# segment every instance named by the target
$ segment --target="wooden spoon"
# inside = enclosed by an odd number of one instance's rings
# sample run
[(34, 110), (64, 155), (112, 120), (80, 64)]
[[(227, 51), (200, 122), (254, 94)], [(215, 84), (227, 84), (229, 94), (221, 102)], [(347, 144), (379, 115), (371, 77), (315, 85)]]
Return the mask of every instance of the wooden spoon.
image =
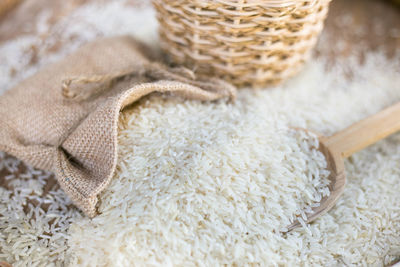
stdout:
[[(390, 107), (385, 109), (377, 114), (367, 118), (329, 137), (321, 136), (319, 138), (320, 145), (319, 149), (324, 155), (327, 161), (327, 167), (330, 172), (329, 178), (330, 182), (329, 188), (330, 190), (330, 195), (322, 199), (319, 207), (313, 208), (313, 213), (307, 216), (307, 223), (311, 222), (331, 209), (345, 189), (346, 179), (344, 164), (344, 159), (349, 157), (356, 152), (363, 149), (392, 134), (400, 130), (400, 102)], [(288, 227), (288, 231), (298, 227), (302, 224), (296, 221)]]

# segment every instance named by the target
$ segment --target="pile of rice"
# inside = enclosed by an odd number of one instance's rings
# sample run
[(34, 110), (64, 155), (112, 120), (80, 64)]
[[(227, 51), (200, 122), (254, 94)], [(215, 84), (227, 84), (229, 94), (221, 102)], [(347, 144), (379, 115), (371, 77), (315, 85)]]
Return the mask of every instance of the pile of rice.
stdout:
[[(177, 266), (262, 265), (316, 265), (320, 266), (355, 265), (381, 266), (390, 263), (400, 256), (400, 135), (395, 135), (355, 155), (345, 162), (348, 180), (345, 192), (333, 210), (311, 224), (285, 234), (280, 233), (298, 214), (300, 221), (322, 196), (327, 195), (325, 161), (315, 149), (317, 142), (315, 137), (296, 131), (292, 127), (311, 129), (329, 135), (400, 100), (399, 57), (388, 61), (381, 53), (368, 53), (362, 66), (354, 57), (343, 59), (327, 70), (325, 59), (313, 59), (299, 76), (282, 86), (266, 91), (241, 90), (235, 103), (202, 103), (155, 95), (124, 111), (121, 116), (119, 138), (119, 160), (116, 174), (110, 185), (101, 195), (99, 210), (102, 214), (91, 220), (82, 216), (73, 208), (60, 190), (51, 191), (46, 198), (40, 196), (49, 174), (29, 169), (20, 177), (7, 177), (17, 182), (13, 190), (1, 189), (0, 194), (0, 260), (6, 260), (18, 266), (54, 264), (76, 266)], [(94, 38), (99, 32), (103, 35), (123, 33), (129, 24), (129, 31), (146, 41), (153, 40), (156, 25), (152, 11), (145, 6), (140, 10), (124, 6), (122, 1), (115, 1), (109, 4), (92, 4), (84, 6), (49, 30), (56, 32), (60, 29), (79, 36), (71, 46)], [(8, 65), (2, 65), (3, 70), (16, 65), (27, 73), (34, 72), (37, 67), (61, 56), (70, 48), (66, 48), (58, 53), (41, 59), (37, 65), (28, 66), (7, 55)], [(49, 212), (24, 213), (20, 204), (30, 198), (48, 202), (55, 207)], [(30, 43), (25, 39), (2, 45), (0, 52), (22, 50)], [(351, 80), (344, 78), (343, 66), (354, 69)], [(11, 84), (22, 78), (9, 76), (0, 83)], [(59, 220), (57, 227), (45, 227), (54, 216)], [(13, 163), (3, 164), (5, 155), (1, 154), (0, 171)], [(132, 24), (132, 17), (149, 23)], [(31, 183), (32, 176), (41, 177)], [(18, 160), (6, 157), (11, 163)]]
[[(292, 184), (308, 168), (310, 175), (316, 175), (324, 163), (303, 150), (288, 128), (292, 126), (314, 129), (321, 132), (329, 133), (374, 112), (368, 105), (374, 98), (377, 110), (400, 98), (399, 88), (393, 87), (394, 81), (381, 76), (375, 80), (381, 85), (378, 92), (373, 77), (370, 81), (344, 82), (336, 81), (338, 72), (326, 73), (322, 63), (312, 62), (301, 76), (284, 86), (271, 91), (241, 91), (236, 104), (190, 102), (156, 96), (145, 100), (139, 105), (125, 111), (121, 118), (119, 139), (120, 147), (120, 159), (117, 173), (110, 186), (101, 196), (100, 215), (92, 220), (84, 218), (71, 225), (69, 243), (74, 262), (80, 265), (108, 266), (114, 264), (121, 266), (135, 265), (216, 266), (224, 264), (242, 266), (248, 264), (273, 265), (287, 264), (292, 266), (308, 264), (329, 265), (366, 263), (379, 265), (400, 254), (400, 238), (396, 232), (400, 229), (399, 205), (400, 147), (399, 136), (393, 137), (353, 157), (347, 164), (349, 183), (336, 208), (311, 225), (285, 234), (273, 230), (289, 224), (286, 215), (295, 210), (292, 198), (296, 193), (301, 200), (310, 190), (301, 180)], [(369, 62), (360, 72), (368, 70), (375, 63)], [(349, 105), (357, 113), (349, 115)]]
[[(294, 214), (302, 214), (299, 220), (306, 219), (305, 211), (311, 212), (311, 206), (318, 205), (323, 195), (328, 195), (326, 162), (322, 154), (313, 148), (318, 146), (318, 139), (309, 137), (302, 131), (289, 130), (278, 114), (261, 99), (257, 100), (249, 94), (241, 94), (237, 104), (230, 105), (225, 103), (203, 104), (199, 102), (185, 102), (174, 99), (155, 97), (146, 100), (139, 106), (125, 112), (122, 117), (119, 139), (120, 145), (120, 159), (116, 176), (111, 185), (101, 197), (100, 215), (93, 220), (85, 220), (72, 226), (71, 244), (88, 264), (101, 265), (101, 261), (94, 263), (92, 259), (99, 259), (100, 254), (107, 253), (115, 264), (122, 247), (132, 262), (141, 265), (159, 261), (179, 265), (208, 263), (211, 267), (221, 263), (242, 265), (247, 262), (257, 262), (268, 259), (266, 249), (277, 249), (267, 244), (280, 236), (279, 232), (292, 223)], [(97, 247), (96, 252), (86, 245), (86, 241)], [(118, 263), (125, 267), (129, 262), (127, 258)], [(99, 229), (109, 229), (99, 236)]]

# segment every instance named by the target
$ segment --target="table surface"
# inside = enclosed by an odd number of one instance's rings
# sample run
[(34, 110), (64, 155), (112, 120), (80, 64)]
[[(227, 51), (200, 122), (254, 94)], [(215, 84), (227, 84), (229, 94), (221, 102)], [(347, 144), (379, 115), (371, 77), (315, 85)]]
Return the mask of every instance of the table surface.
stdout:
[[(389, 58), (400, 51), (400, 7), (383, 0), (333, 0), (329, 12), (322, 38), (326, 38), (324, 42), (319, 42), (315, 50), (315, 56), (327, 56), (332, 62), (357, 51), (362, 61), (363, 55), (367, 52), (379, 49), (383, 49)], [(60, 0), (23, 0), (19, 5), (10, 10), (4, 15), (0, 17), (0, 45), (5, 42), (27, 34), (39, 34), (33, 26), (39, 18), (40, 12), (44, 9), (48, 10), (51, 15), (49, 19), (50, 23), (54, 24), (68, 14), (69, 14), (82, 5), (91, 1), (100, 1), (107, 2), (107, 0), (70, 0), (66, 1)], [(0, 186), (10, 188), (4, 177), (8, 174), (4, 170), (0, 172)], [(59, 187), (54, 177), (46, 187), (44, 194), (50, 190)], [(130, 5), (142, 5), (144, 0), (131, 0)], [(19, 166), (20, 172), (24, 172), (26, 167), (22, 162)], [(60, 48), (56, 46), (51, 49), (56, 50)], [(328, 43), (333, 45), (328, 46), (324, 45)], [(362, 31), (354, 29), (364, 29)]]

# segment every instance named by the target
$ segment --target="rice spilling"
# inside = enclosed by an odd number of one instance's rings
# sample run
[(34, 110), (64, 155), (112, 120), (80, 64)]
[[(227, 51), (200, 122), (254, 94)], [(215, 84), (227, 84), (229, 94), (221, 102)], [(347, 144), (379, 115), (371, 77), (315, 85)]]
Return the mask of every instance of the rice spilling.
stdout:
[[(223, 103), (206, 104), (163, 98), (148, 99), (138, 107), (125, 112), (121, 124), (119, 141), (122, 145), (120, 151), (120, 161), (116, 178), (100, 200), (107, 205), (100, 207), (101, 217), (120, 218), (100, 226), (106, 229), (116, 229), (129, 228), (137, 247), (131, 252), (135, 262), (145, 262), (155, 256), (174, 259), (175, 264), (184, 264), (192, 259), (216, 258), (224, 257), (224, 263), (232, 263), (229, 259), (247, 262), (246, 253), (259, 242), (267, 243), (271, 232), (279, 232), (293, 222), (294, 216), (299, 215), (306, 221), (306, 212), (311, 212), (312, 205), (317, 205), (323, 196), (329, 194), (325, 159), (317, 149), (318, 143), (317, 138), (308, 136), (302, 131), (297, 131), (287, 128), (271, 110), (265, 109), (259, 110), (262, 104), (250, 105), (254, 99), (243, 96), (234, 106)], [(162, 255), (154, 255), (147, 245), (153, 246), (156, 251), (163, 251)], [(258, 251), (256, 256), (248, 256), (258, 258), (262, 251)], [(132, 146), (133, 140), (138, 140), (137, 145)], [(122, 240), (128, 237), (121, 235)]]
[[(0, 188), (0, 261), (7, 261), (16, 266), (190, 266), (252, 265), (273, 266), (384, 266), (400, 258), (400, 167), (400, 134), (395, 135), (353, 156), (345, 162), (348, 181), (345, 192), (334, 209), (311, 224), (285, 234), (280, 232), (296, 215), (301, 220), (320, 197), (327, 194), (325, 164), (314, 148), (317, 144), (315, 136), (305, 136), (291, 129), (299, 127), (329, 135), (400, 100), (399, 52), (389, 60), (381, 52), (368, 52), (361, 66), (356, 54), (329, 64), (323, 59), (313, 59), (299, 76), (282, 86), (266, 91), (242, 90), (235, 104), (189, 102), (155, 95), (123, 111), (120, 123), (118, 170), (110, 186), (101, 196), (100, 215), (92, 220), (82, 217), (59, 188), (45, 189), (51, 174), (28, 168), (20, 174), (16, 169), (21, 163), (16, 159), (0, 153), (0, 172), (8, 172), (7, 181), (13, 181), (13, 187)], [(155, 44), (156, 24), (153, 11), (146, 3), (133, 7), (126, 0), (86, 4), (53, 25), (46, 24), (49, 16), (44, 10), (41, 20), (35, 24), (37, 35), (26, 35), (0, 45), (0, 90), (4, 91), (40, 67), (65, 55), (81, 44), (97, 37), (129, 33), (150, 44)], [(336, 49), (346, 48), (341, 41), (333, 42), (329, 32), (324, 32), (320, 43)], [(32, 65), (26, 57), (31, 55), (31, 47), (35, 47), (37, 62)], [(345, 79), (347, 69), (352, 69), (352, 79)], [(57, 43), (61, 48), (56, 51), (51, 50)], [(299, 181), (295, 186), (289, 182), (294, 179)], [(350, 16), (346, 10), (342, 16)]]

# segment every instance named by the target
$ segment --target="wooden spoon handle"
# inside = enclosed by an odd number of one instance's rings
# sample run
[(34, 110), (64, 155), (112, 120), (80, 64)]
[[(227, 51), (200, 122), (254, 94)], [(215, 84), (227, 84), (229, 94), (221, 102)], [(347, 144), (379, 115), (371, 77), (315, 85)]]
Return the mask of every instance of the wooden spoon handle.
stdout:
[(325, 144), (332, 150), (342, 155), (342, 157), (346, 158), (368, 146), (400, 130), (400, 102), (390, 107), (385, 109), (380, 112), (357, 123), (356, 123), (326, 139)]

